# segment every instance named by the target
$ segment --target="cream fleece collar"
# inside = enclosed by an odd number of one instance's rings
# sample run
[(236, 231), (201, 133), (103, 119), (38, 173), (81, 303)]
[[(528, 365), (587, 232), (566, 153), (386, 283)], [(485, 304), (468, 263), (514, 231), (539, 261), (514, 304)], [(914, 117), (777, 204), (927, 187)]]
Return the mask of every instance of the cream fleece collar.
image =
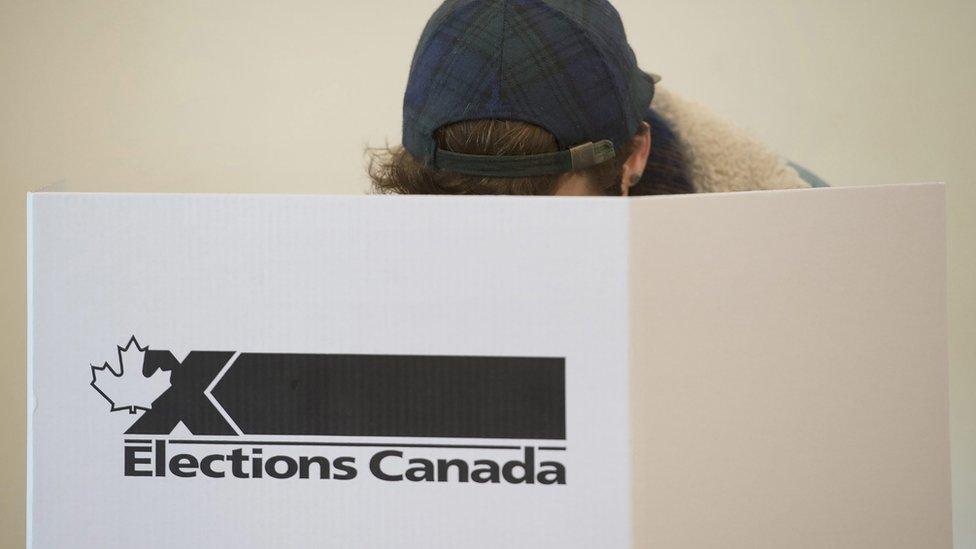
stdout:
[(660, 116), (670, 124), (684, 153), (687, 171), (696, 192), (722, 192), (756, 190), (804, 188), (810, 187), (785, 160), (771, 151), (750, 134), (711, 112), (701, 105), (681, 98), (665, 89), (658, 87), (651, 105)]

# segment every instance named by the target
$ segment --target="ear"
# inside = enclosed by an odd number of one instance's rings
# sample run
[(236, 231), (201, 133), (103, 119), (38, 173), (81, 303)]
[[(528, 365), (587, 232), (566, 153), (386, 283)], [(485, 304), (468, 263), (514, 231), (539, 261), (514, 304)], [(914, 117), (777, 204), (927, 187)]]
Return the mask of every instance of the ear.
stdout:
[(641, 122), (640, 130), (634, 135), (632, 142), (634, 146), (632, 153), (625, 161), (623, 165), (622, 175), (620, 184), (622, 196), (628, 196), (630, 188), (638, 183), (643, 174), (646, 167), (651, 148), (651, 138), (650, 127), (647, 122)]

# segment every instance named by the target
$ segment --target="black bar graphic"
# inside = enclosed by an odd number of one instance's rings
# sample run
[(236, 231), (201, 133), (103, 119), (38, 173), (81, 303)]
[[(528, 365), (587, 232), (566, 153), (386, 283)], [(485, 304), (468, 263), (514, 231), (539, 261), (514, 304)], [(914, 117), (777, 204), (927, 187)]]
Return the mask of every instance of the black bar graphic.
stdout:
[(565, 439), (565, 371), (563, 358), (360, 355), (276, 354), (242, 353), (213, 389), (212, 394), (245, 435), (385, 436), (539, 439)]

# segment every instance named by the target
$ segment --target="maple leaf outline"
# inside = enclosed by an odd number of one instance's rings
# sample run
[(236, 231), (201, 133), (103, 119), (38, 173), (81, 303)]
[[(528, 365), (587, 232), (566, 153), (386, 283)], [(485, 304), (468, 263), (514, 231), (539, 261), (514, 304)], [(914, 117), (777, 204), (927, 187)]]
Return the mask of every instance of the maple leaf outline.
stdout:
[[(151, 409), (152, 402), (170, 387), (170, 373), (158, 370), (148, 377), (143, 375), (143, 365), (144, 355), (149, 346), (141, 347), (133, 334), (124, 347), (117, 345), (118, 363), (118, 371), (107, 362), (100, 366), (90, 365), (92, 376), (91, 387), (110, 403), (110, 412), (128, 410), (130, 414), (136, 414), (138, 410), (147, 411)], [(131, 385), (127, 388), (121, 385), (125, 383), (136, 383), (135, 397), (130, 393), (127, 398), (114, 398), (109, 394), (127, 392), (132, 393)], [(112, 376), (105, 375), (106, 371)], [(103, 374), (100, 378), (99, 371)]]

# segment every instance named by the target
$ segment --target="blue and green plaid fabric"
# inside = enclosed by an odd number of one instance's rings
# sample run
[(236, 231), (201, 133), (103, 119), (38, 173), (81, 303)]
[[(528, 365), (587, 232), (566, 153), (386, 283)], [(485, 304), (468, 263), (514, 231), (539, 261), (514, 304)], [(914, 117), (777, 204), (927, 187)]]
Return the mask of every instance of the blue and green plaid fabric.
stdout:
[(617, 150), (636, 133), (655, 91), (653, 78), (639, 69), (617, 12), (607, 1), (597, 0), (448, 0), (435, 12), (423, 32), (414, 55), (404, 100), (403, 145), (416, 159), (431, 167), (437, 150), (433, 135), (439, 127), (455, 122), (479, 119), (509, 119), (533, 123), (553, 133), (562, 150), (589, 141), (611, 140)]

